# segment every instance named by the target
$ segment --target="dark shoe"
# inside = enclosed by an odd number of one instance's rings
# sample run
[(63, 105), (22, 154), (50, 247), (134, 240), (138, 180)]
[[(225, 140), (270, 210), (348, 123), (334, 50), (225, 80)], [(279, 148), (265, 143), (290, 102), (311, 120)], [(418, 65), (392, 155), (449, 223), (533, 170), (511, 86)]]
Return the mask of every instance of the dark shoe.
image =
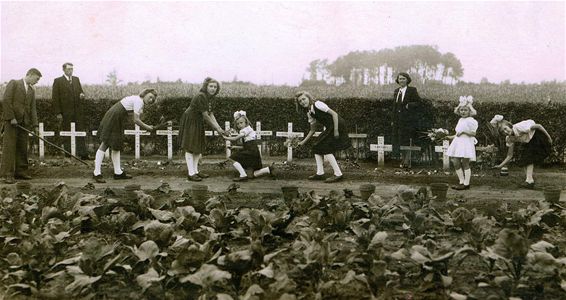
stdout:
[(333, 176), (331, 177), (326, 179), (325, 182), (326, 183), (332, 183), (340, 181), (343, 179), (343, 176)]
[(462, 190), (464, 186), (464, 184), (460, 183), (459, 184), (451, 186), (451, 189), (458, 190)]
[(233, 179), (234, 182), (243, 182), (248, 180), (248, 177), (246, 176), (244, 177), (238, 177)]
[(103, 178), (102, 174), (98, 174), (100, 175), (93, 175), (93, 178), (96, 183), (106, 183), (105, 179)]
[(17, 174), (13, 177), (15, 177), (15, 179), (28, 180), (32, 179), (33, 178), (29, 175), (25, 174)]
[(316, 175), (312, 175), (308, 177), (308, 180), (324, 180), (325, 178), (324, 174), (322, 175), (314, 174)]
[(6, 178), (2, 181), (6, 184), (12, 184), (16, 183), (15, 179), (12, 177), (8, 177)]
[(452, 186), (452, 189), (459, 190), (466, 190), (470, 189), (470, 185), (468, 185), (460, 184), (456, 186)]
[(531, 189), (535, 189), (535, 185), (534, 181), (533, 183), (522, 182), (519, 186), (522, 188)]
[(205, 173), (199, 172), (200, 173), (196, 173), (195, 175), (203, 179), (211, 177), (209, 175)]
[(128, 174), (124, 171), (123, 173), (119, 175), (115, 174), (114, 174), (113, 178), (116, 180), (132, 179), (133, 178), (132, 176)]
[(202, 181), (201, 177), (197, 176), (197, 174), (193, 175), (188, 175), (187, 179), (190, 181)]

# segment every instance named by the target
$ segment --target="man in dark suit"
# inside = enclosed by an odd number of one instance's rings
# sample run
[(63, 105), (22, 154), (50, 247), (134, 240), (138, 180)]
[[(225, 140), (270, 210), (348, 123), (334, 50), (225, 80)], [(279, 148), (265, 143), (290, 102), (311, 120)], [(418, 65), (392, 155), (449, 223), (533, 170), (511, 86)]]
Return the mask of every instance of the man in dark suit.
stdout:
[(401, 86), (394, 91), (393, 117), (392, 126), (393, 131), (392, 135), (393, 153), (397, 158), (400, 155), (401, 162), (400, 167), (409, 167), (410, 154), (400, 152), (400, 145), (408, 146), (411, 138), (414, 145), (417, 141), (418, 115), (418, 110), (422, 102), (416, 88), (408, 86), (411, 81), (409, 74), (402, 72), (397, 75), (396, 82)]
[(3, 112), (2, 116), (3, 128), (3, 146), (0, 167), (0, 176), (4, 178), (4, 182), (8, 184), (15, 184), (15, 179), (32, 179), (28, 172), (28, 133), (16, 126), (19, 126), (38, 132), (38, 123), (34, 85), (38, 82), (42, 75), (39, 70), (33, 68), (28, 71), (23, 79), (19, 80), (11, 80), (6, 87), (3, 99)]
[[(61, 125), (61, 130), (66, 131), (70, 130), (70, 123), (75, 122), (77, 131), (88, 131), (86, 127), (84, 115), (85, 97), (79, 78), (75, 76), (72, 76), (74, 68), (72, 63), (66, 62), (63, 66), (64, 75), (55, 79), (53, 83), (52, 92), (52, 98), (54, 105), (54, 110)], [(81, 159), (88, 160), (88, 151), (86, 145), (86, 138), (80, 137), (76, 139), (77, 147), (77, 154)], [(64, 148), (70, 152), (70, 139), (65, 137)]]

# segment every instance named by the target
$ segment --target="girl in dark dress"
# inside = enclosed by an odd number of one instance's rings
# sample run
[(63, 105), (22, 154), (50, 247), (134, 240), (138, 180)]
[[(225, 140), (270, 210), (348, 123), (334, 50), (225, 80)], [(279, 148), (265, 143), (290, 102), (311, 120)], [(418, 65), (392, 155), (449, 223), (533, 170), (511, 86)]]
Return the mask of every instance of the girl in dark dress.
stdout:
[(272, 174), (272, 167), (268, 167), (262, 168), (262, 163), (257, 141), (257, 134), (252, 128), (248, 119), (245, 111), (239, 111), (234, 114), (235, 123), (240, 132), (235, 136), (224, 136), (224, 139), (231, 141), (237, 141), (241, 139), (244, 145), (240, 146), (232, 146), (231, 149), (242, 149), (234, 152), (229, 158), (233, 161), (234, 168), (238, 171), (240, 176), (233, 181), (247, 181), (248, 177), (245, 171), (247, 169), (252, 169), (254, 178), (258, 177), (265, 174)]
[(131, 179), (132, 177), (121, 169), (120, 162), (120, 152), (123, 148), (124, 126), (129, 113), (133, 113), (133, 122), (142, 128), (148, 131), (153, 131), (153, 126), (148, 125), (141, 121), (140, 117), (143, 112), (144, 105), (153, 103), (157, 97), (157, 93), (155, 89), (144, 89), (139, 95), (129, 96), (124, 98), (112, 106), (105, 114), (98, 128), (97, 134), (101, 142), (95, 156), (93, 178), (98, 183), (104, 183), (105, 181), (101, 172), (101, 167), (105, 152), (109, 147), (111, 150), (111, 157), (114, 169), (114, 179)]
[(541, 165), (545, 158), (549, 156), (551, 152), (552, 139), (548, 133), (542, 125), (536, 123), (532, 120), (527, 120), (514, 124), (506, 120), (500, 115), (495, 115), (490, 123), (497, 128), (500, 134), (506, 135), (506, 144), (508, 148), (507, 158), (494, 168), (500, 168), (506, 165), (513, 157), (515, 147), (518, 146), (519, 157), (517, 161), (520, 166), (525, 166), (526, 170), (526, 180), (519, 186), (530, 189), (534, 189), (535, 185), (533, 177), (534, 167), (535, 163)]
[(313, 144), (312, 149), (315, 155), (315, 159), (317, 167), (316, 174), (309, 176), (309, 180), (322, 180), (325, 178), (324, 174), (323, 159), (327, 160), (331, 166), (334, 172), (334, 176), (328, 178), (324, 181), (329, 183), (339, 181), (343, 179), (343, 175), (334, 155), (336, 151), (346, 150), (351, 147), (351, 142), (348, 135), (344, 120), (334, 111), (327, 106), (324, 102), (314, 99), (310, 93), (302, 91), (295, 95), (296, 108), (299, 113), (299, 107), (306, 110), (309, 123), (310, 123), (310, 130), (304, 139), (297, 144), (300, 146), (304, 145), (314, 135), (317, 123), (323, 125), (325, 129)]
[(185, 153), (185, 157), (188, 170), (188, 180), (193, 181), (200, 181), (204, 178), (210, 177), (206, 174), (199, 172), (198, 167), (199, 162), (205, 149), (205, 136), (204, 123), (205, 121), (219, 133), (224, 135), (224, 131), (219, 125), (213, 113), (213, 105), (212, 101), (213, 97), (217, 95), (220, 90), (219, 82), (209, 77), (204, 80), (202, 87), (199, 92), (192, 100), (189, 107), (185, 111), (182, 116), (180, 122), (179, 141), (180, 147)]

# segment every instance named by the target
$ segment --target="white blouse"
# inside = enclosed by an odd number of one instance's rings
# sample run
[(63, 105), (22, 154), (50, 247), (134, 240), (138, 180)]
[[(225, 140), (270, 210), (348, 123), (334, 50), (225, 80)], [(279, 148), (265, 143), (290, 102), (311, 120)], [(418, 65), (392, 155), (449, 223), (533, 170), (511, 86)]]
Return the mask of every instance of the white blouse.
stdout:
[(134, 96), (130, 96), (123, 98), (120, 102), (124, 107), (127, 111), (132, 111), (137, 114), (142, 114), (143, 110), (144, 103), (142, 98), (136, 95)]
[(537, 123), (530, 119), (514, 124), (512, 129), (514, 134), (513, 136), (506, 136), (506, 144), (508, 147), (512, 144), (516, 142), (524, 143), (528, 143), (532, 138), (536, 130), (531, 130), (531, 127)]
[(255, 131), (249, 125), (239, 131), (239, 134), (244, 135), (243, 139), (245, 143), (246, 142), (250, 141), (255, 140), (257, 139), (257, 135)]

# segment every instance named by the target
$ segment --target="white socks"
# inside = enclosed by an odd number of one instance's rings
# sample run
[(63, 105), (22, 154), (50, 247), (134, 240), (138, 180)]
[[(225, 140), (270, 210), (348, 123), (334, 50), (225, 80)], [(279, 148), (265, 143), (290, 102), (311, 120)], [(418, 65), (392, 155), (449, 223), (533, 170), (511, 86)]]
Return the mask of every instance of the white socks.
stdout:
[[(334, 155), (332, 154), (328, 154), (324, 155), (324, 157), (329, 163), (331, 166), (334, 172), (334, 175), (338, 177), (343, 175), (336, 160)], [(317, 173), (318, 175), (318, 172)]]
[(469, 184), (470, 186), (471, 173), (471, 169), (465, 169), (464, 172), (464, 185), (468, 186)]
[(238, 172), (239, 172), (241, 178), (242, 177), (247, 177), (247, 175), (244, 169), (240, 163), (238, 162), (234, 162), (233, 165)]
[(457, 175), (459, 180), (459, 184), (464, 184), (464, 171), (460, 168), (458, 169), (455, 170), (455, 171)]
[[(121, 175), (123, 172), (120, 166), (120, 151), (111, 150), (111, 157), (113, 164), (114, 170), (114, 174), (119, 175)], [(98, 153), (97, 154), (98, 156)]]
[(97, 150), (95, 157), (94, 166), (95, 164), (94, 175), (96, 176), (101, 175), (101, 166), (104, 158), (105, 152), (100, 150)]
[(534, 164), (531, 164), (526, 166), (526, 182), (529, 183), (534, 183), (533, 173), (534, 171)]
[(199, 173), (198, 166), (200, 160), (202, 156), (202, 154), (197, 154), (192, 156), (194, 156), (194, 171), (195, 173)]
[(186, 152), (185, 153), (185, 157), (188, 170), (188, 175), (191, 176), (195, 175), (196, 174), (194, 166), (194, 157), (192, 153)]
[(315, 154), (316, 168), (317, 168), (316, 173), (318, 175), (323, 175), (324, 173), (323, 160), (323, 156), (318, 154)]
[(264, 174), (268, 174), (270, 173), (270, 169), (269, 167), (265, 167), (259, 170), (254, 171), (253, 173), (254, 177), (258, 177), (264, 175)]

